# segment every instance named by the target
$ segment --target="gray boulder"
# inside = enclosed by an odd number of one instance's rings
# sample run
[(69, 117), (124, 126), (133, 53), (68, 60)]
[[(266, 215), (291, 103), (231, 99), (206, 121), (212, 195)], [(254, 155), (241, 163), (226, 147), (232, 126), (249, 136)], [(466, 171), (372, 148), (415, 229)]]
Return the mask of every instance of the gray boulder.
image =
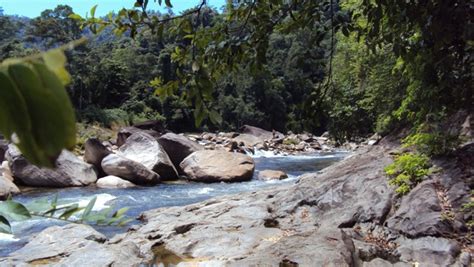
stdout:
[(188, 156), (194, 152), (204, 150), (203, 146), (191, 140), (184, 136), (173, 133), (168, 133), (163, 135), (157, 139), (159, 143), (165, 150), (174, 165), (178, 170), (182, 174), (183, 173), (179, 166), (182, 161)]
[(98, 139), (94, 138), (90, 138), (85, 142), (84, 146), (85, 150), (84, 157), (85, 162), (86, 162), (95, 166), (98, 170), (98, 171), (102, 173), (103, 171), (101, 167), (101, 163), (103, 159), (104, 158), (108, 155), (112, 153), (112, 152), (103, 145)]
[(253, 159), (246, 155), (218, 150), (211, 151), (207, 150), (201, 150), (193, 153), (186, 158), (181, 162), (180, 166), (188, 178), (193, 181), (204, 182), (238, 182), (251, 180), (254, 172), (255, 166)]
[(119, 177), (110, 175), (105, 177), (98, 179), (96, 186), (100, 188), (126, 188), (135, 187), (135, 185), (129, 181), (123, 179)]
[(146, 133), (154, 137), (154, 138), (158, 138), (161, 134), (154, 130), (146, 130), (131, 126), (132, 127), (127, 127), (123, 128), (117, 133), (117, 137), (116, 144), (118, 147), (122, 146), (131, 135), (138, 132)]
[(0, 176), (0, 200), (4, 200), (8, 198), (8, 196), (20, 193), (20, 191), (18, 187), (11, 181), (3, 176)]
[(165, 150), (158, 142), (155, 138), (150, 135), (143, 132), (138, 132), (131, 135), (119, 149), (117, 154), (124, 157), (142, 164), (144, 166), (160, 175), (161, 180), (172, 180), (178, 178), (177, 172), (174, 166)]
[(429, 180), (419, 184), (407, 195), (403, 198), (400, 206), (393, 216), (387, 220), (387, 226), (410, 237), (430, 236), (428, 235), (438, 236), (452, 231), (452, 227), (448, 220), (445, 220), (442, 215), (442, 211), (435, 187), (434, 181)]
[(111, 154), (104, 158), (101, 164), (102, 168), (106, 174), (120, 177), (133, 183), (136, 184), (152, 185), (158, 183), (160, 179), (160, 176), (142, 164), (138, 162), (132, 160), (116, 154)]
[(15, 180), (27, 186), (40, 187), (60, 187), (85, 186), (96, 182), (97, 178), (97, 174), (92, 165), (85, 163), (70, 151), (63, 150), (56, 162), (56, 168), (54, 169), (41, 168), (31, 164), (23, 157), (18, 149), (14, 145), (10, 145), (6, 155), (9, 164), (10, 170)]

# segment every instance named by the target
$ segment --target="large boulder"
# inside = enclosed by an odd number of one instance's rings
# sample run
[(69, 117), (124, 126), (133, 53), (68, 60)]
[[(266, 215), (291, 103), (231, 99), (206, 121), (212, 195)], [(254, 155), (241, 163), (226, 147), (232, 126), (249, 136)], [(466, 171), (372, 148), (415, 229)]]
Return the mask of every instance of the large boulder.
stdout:
[(9, 163), (10, 170), (15, 180), (27, 186), (40, 187), (60, 187), (85, 186), (96, 182), (97, 178), (97, 174), (93, 166), (84, 162), (71, 152), (64, 149), (56, 161), (56, 169), (41, 168), (31, 164), (26, 159), (14, 145), (9, 145), (9, 148), (6, 154), (6, 157)]
[(143, 132), (138, 132), (133, 134), (126, 140), (125, 144), (120, 147), (117, 153), (118, 154), (124, 157), (140, 163), (149, 169), (159, 174), (162, 180), (172, 180), (177, 178), (178, 176), (177, 172), (173, 164), (165, 150), (158, 142), (155, 138), (148, 134)]
[(203, 146), (191, 140), (184, 136), (173, 133), (167, 133), (158, 138), (158, 141), (165, 150), (169, 156), (171, 160), (181, 174), (183, 173), (179, 166), (182, 161), (188, 156), (194, 152), (204, 150)]
[(109, 176), (104, 177), (97, 180), (96, 186), (100, 188), (127, 188), (134, 187), (135, 185), (129, 181), (128, 181), (116, 176), (109, 175)]
[(193, 181), (204, 182), (238, 182), (251, 180), (254, 172), (255, 166), (253, 159), (246, 155), (218, 150), (211, 151), (207, 150), (203, 150), (201, 151), (197, 151), (188, 156), (181, 162), (180, 166), (188, 178)]
[(269, 131), (253, 126), (247, 125), (245, 125), (241, 127), (241, 131), (243, 134), (247, 134), (259, 137), (264, 140), (268, 140), (273, 138), (274, 137), (273, 132)]
[(117, 137), (116, 144), (118, 147), (122, 146), (131, 135), (138, 132), (143, 132), (148, 134), (156, 138), (160, 137), (160, 133), (154, 130), (146, 130), (131, 126), (132, 127), (127, 127), (120, 129), (118, 133), (117, 132)]
[(117, 176), (121, 178), (125, 179), (135, 184), (153, 185), (158, 183), (160, 179), (159, 175), (140, 163), (116, 154), (111, 154), (103, 159), (101, 166), (105, 173), (109, 175)]
[(8, 198), (8, 196), (20, 193), (20, 191), (16, 185), (13, 182), (6, 178), (2, 176), (0, 176), (0, 200), (4, 200)]
[(95, 166), (99, 172), (103, 172), (101, 165), (102, 160), (108, 155), (112, 153), (112, 152), (103, 145), (98, 139), (94, 138), (91, 138), (86, 141), (84, 145), (85, 149), (84, 158), (85, 162), (86, 162)]

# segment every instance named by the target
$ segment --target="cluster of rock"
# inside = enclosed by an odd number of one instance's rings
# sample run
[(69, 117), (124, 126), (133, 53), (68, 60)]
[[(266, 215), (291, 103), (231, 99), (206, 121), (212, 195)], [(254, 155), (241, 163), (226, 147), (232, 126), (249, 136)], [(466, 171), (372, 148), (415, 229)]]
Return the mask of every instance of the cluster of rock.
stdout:
[(42, 264), (65, 266), (78, 264), (86, 266), (135, 266), (150, 264), (158, 265), (243, 266), (471, 266), (471, 253), (473, 249), (466, 224), (469, 218), (462, 210), (463, 204), (470, 202), (470, 189), (474, 180), (474, 150), (474, 144), (470, 145), (449, 158), (441, 159), (435, 163), (445, 170), (433, 175), (418, 185), (407, 195), (401, 198), (396, 196), (385, 175), (383, 168), (392, 162), (391, 153), (395, 147), (390, 143), (366, 148), (358, 153), (320, 172), (301, 176), (299, 182), (290, 187), (278, 187), (230, 196), (226, 196), (187, 206), (162, 208), (146, 212), (142, 215), (143, 225), (130, 228), (128, 232), (116, 236), (109, 240), (88, 226), (69, 226), (49, 228), (35, 237), (23, 248), (0, 260), (0, 265)]
[(84, 186), (95, 184), (100, 187), (113, 188), (120, 188), (131, 187), (135, 185), (155, 185), (162, 181), (182, 179), (198, 182), (234, 182), (247, 181), (252, 179), (255, 167), (253, 159), (247, 155), (221, 150), (209, 150), (186, 136), (172, 133), (161, 134), (154, 130), (147, 130), (134, 127), (128, 127), (121, 130), (114, 145), (109, 141), (102, 142), (94, 138), (87, 140), (84, 145), (85, 150), (82, 158), (75, 155), (71, 151), (64, 150), (57, 160), (55, 169), (41, 168), (31, 164), (27, 160), (13, 144), (9, 144), (4, 141), (0, 144), (1, 161), (5, 160), (0, 171), (0, 198), (5, 198), (10, 194), (15, 194), (20, 191), (15, 184), (33, 187), (61, 187)]
[(361, 142), (346, 142), (341, 146), (337, 146), (335, 142), (329, 138), (329, 134), (327, 132), (320, 136), (316, 136), (310, 133), (293, 134), (290, 130), (286, 135), (276, 131), (267, 131), (263, 129), (247, 125), (244, 125), (241, 129), (241, 133), (233, 132), (229, 132), (209, 133), (205, 132), (199, 135), (188, 135), (189, 138), (201, 144), (208, 150), (223, 150), (248, 154), (255, 154), (257, 150), (273, 152), (276, 155), (291, 155), (303, 153), (328, 152), (334, 151), (338, 149), (353, 151), (364, 145), (376, 145), (382, 137), (376, 134), (366, 140), (361, 140)]

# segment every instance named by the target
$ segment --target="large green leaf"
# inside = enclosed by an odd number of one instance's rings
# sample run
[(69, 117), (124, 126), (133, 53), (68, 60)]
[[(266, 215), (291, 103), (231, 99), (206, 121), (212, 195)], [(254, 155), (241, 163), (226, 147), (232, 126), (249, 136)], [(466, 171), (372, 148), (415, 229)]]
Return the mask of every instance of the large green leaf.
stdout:
[(90, 200), (90, 201), (84, 210), (84, 211), (82, 215), (82, 221), (88, 220), (87, 219), (87, 218), (90, 214), (94, 206), (97, 199), (97, 197), (94, 197), (94, 198)]
[(12, 234), (11, 228), (11, 226), (9, 222), (5, 217), (0, 215), (0, 233)]
[(30, 212), (20, 203), (13, 201), (8, 200), (10, 201), (6, 201), (0, 202), (0, 215), (4, 216), (6, 218), (11, 221), (19, 221), (26, 220), (30, 218), (31, 218)]

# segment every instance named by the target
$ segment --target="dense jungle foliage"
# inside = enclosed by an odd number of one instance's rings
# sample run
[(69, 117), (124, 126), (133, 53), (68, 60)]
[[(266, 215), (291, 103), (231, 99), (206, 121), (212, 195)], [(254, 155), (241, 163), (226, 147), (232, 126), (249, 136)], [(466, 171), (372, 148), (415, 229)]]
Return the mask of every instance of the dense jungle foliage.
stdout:
[(374, 132), (387, 133), (396, 127), (420, 125), (430, 118), (443, 116), (457, 109), (472, 107), (471, 67), (472, 37), (472, 8), (467, 1), (348, 1), (230, 1), (223, 13), (210, 9), (204, 3), (177, 16), (146, 11), (148, 1), (137, 1), (134, 9), (124, 10), (103, 18), (95, 18), (91, 9), (91, 17), (83, 19), (68, 6), (60, 5), (53, 10), (45, 10), (40, 17), (30, 19), (1, 15), (0, 20), (0, 60), (28, 55), (65, 44), (84, 36), (90, 37), (90, 41), (67, 53), (68, 68), (73, 79), (68, 89), (80, 121), (101, 123), (106, 126), (128, 124), (151, 119), (161, 120), (169, 129), (177, 131), (193, 131), (200, 124), (201, 129), (235, 130), (245, 123), (268, 129), (321, 133), (327, 130), (339, 141), (366, 136)]

